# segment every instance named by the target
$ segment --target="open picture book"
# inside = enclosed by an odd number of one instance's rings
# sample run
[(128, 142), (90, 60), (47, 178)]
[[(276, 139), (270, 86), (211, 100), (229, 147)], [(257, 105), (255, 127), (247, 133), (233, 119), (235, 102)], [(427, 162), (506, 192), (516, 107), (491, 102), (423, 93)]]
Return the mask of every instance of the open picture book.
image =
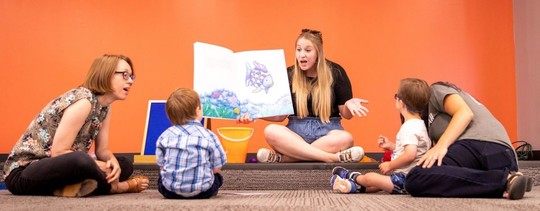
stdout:
[(231, 50), (220, 46), (199, 42), (195, 42), (194, 47), (194, 89), (200, 95), (204, 116), (208, 118), (235, 119), (240, 115), (249, 114), (250, 118), (258, 118), (294, 114), (288, 79), (283, 49), (271, 50), (256, 50), (239, 52), (235, 53)]

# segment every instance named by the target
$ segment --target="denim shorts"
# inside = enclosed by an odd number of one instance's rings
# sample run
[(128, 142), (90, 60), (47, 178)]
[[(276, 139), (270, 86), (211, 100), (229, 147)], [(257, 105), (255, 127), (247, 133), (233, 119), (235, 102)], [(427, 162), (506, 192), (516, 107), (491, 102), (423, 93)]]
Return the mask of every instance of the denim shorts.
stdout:
[(341, 124), (341, 117), (331, 117), (329, 123), (323, 123), (319, 117), (311, 117), (299, 118), (295, 116), (289, 116), (288, 118), (289, 120), (286, 126), (288, 128), (292, 131), (296, 133), (303, 138), (306, 142), (310, 144), (323, 136), (327, 135), (330, 131), (335, 130), (344, 130)]
[(407, 194), (407, 192), (405, 189), (405, 181), (406, 176), (404, 173), (400, 172), (401, 173), (395, 173), (390, 176), (393, 184), (393, 187), (392, 194)]

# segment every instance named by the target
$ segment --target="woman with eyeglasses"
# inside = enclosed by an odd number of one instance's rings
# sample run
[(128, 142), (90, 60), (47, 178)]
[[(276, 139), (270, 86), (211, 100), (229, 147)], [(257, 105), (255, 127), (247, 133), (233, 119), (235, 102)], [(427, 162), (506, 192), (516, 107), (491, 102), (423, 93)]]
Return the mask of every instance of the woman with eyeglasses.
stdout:
[(533, 180), (519, 172), (516, 154), (504, 127), (484, 105), (468, 93), (462, 90), (453, 84), (445, 82), (438, 82), (430, 85), (431, 95), (428, 107), (429, 112), (425, 120), (428, 124), (428, 134), (435, 145), (423, 155), (407, 176), (406, 190), (413, 196), (430, 197), (455, 197), (498, 198), (505, 197), (509, 199), (522, 199), (526, 191), (531, 191)]
[[(351, 84), (345, 70), (338, 64), (326, 59), (323, 48), (322, 32), (304, 28), (295, 42), (296, 54), (295, 64), (288, 68), (288, 74), (294, 110), (294, 114), (287, 116), (279, 116), (262, 119), (274, 122), (281, 122), (288, 118), (288, 125), (272, 124), (268, 125), (264, 131), (265, 139), (272, 149), (260, 148), (257, 155), (258, 162), (287, 162), (310, 161), (337, 162), (358, 162), (364, 155), (363, 149), (357, 146), (353, 147), (354, 142), (352, 135), (341, 126), (341, 118), (350, 119), (354, 116), (365, 117), (368, 111), (363, 105), (367, 101), (353, 97)], [(246, 114), (238, 118), (238, 123), (249, 123), (253, 121)]]
[[(109, 147), (110, 108), (114, 101), (126, 99), (135, 78), (132, 62), (128, 57), (121, 55), (109, 55), (105, 54), (95, 59), (87, 74), (86, 78), (82, 85), (70, 90), (49, 102), (33, 120), (13, 148), (4, 165), (4, 180), (9, 191), (16, 195), (52, 195), (70, 197), (80, 197), (92, 194), (106, 194), (130, 192), (139, 192), (148, 188), (148, 178), (141, 176), (130, 177), (133, 171), (133, 165), (127, 158), (114, 156)], [(95, 155), (88, 154), (93, 143), (95, 147)]]

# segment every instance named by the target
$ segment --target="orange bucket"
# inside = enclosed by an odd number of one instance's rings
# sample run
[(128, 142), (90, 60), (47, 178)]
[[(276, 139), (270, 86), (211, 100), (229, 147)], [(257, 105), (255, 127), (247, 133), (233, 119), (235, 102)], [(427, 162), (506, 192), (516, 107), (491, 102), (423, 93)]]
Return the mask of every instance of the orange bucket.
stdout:
[(243, 127), (222, 127), (217, 129), (218, 134), (222, 137), (222, 142), (221, 142), (226, 153), (227, 159), (227, 163), (245, 163), (246, 158), (247, 154), (247, 150), (248, 142), (252, 135), (254, 130), (253, 128)]

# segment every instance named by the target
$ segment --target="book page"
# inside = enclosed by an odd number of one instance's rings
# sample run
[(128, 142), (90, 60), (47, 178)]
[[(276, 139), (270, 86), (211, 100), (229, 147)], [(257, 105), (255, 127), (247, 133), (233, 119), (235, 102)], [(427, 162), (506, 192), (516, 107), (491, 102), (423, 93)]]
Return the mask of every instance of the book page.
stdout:
[(212, 92), (215, 88), (214, 86), (208, 86), (209, 84), (220, 85), (222, 88), (231, 89), (230, 84), (227, 88), (228, 83), (224, 83), (223, 81), (229, 81), (236, 77), (230, 74), (233, 58), (233, 52), (229, 49), (214, 45), (198, 42), (194, 43), (194, 90), (198, 92), (199, 95)]
[(242, 114), (249, 114), (251, 118), (257, 118), (281, 115), (292, 114), (293, 110), (283, 50), (260, 50), (240, 52), (235, 54), (223, 47), (202, 43), (195, 43), (194, 88), (200, 96), (203, 109), (203, 116), (209, 118), (235, 119)]
[(235, 88), (237, 95), (240, 99), (245, 99), (245, 106), (243, 106), (242, 113), (249, 113), (251, 117), (256, 118), (292, 114), (293, 110), (289, 84), (286, 67), (284, 54), (284, 50), (258, 50), (256, 51), (247, 51), (235, 53), (233, 67), (234, 70), (239, 70), (244, 77), (239, 77), (235, 79)]

